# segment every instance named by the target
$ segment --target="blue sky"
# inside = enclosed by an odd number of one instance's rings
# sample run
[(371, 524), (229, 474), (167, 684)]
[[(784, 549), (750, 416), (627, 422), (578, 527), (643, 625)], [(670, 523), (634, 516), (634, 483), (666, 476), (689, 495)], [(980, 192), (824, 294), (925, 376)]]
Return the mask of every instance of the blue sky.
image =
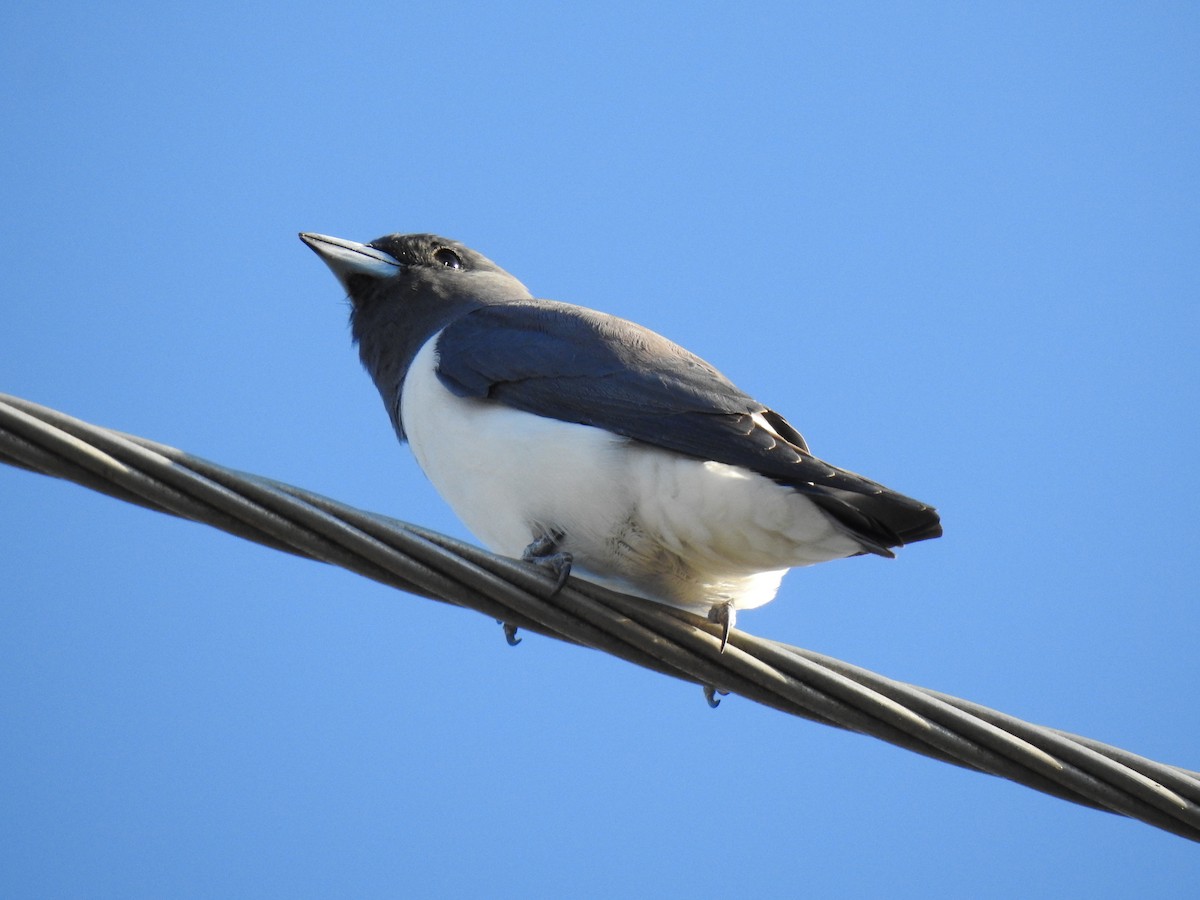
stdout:
[[(352, 352), (336, 282), (294, 235), (304, 229), (364, 240), (392, 231), (438, 231), (477, 247), (541, 294), (634, 318), (700, 353), (799, 427), (819, 455), (939, 506), (947, 536), (906, 549), (896, 562), (856, 558), (790, 574), (775, 604), (741, 617), (745, 628), (1179, 765), (1200, 768), (1196, 500), (1200, 253), (1200, 15), (1193, 4), (611, 4), (585, 12), (555, 4), (297, 4), (272, 6), (12, 5), (0, 12), (0, 256), (5, 312), (0, 330), (0, 390), (462, 537), (464, 533), (393, 438), (378, 398)], [(1183, 896), (1200, 875), (1198, 848), (1172, 835), (733, 699), (710, 712), (698, 689), (536, 636), (510, 650), (495, 623), (36, 475), (0, 468), (0, 879), (4, 896), (622, 895)]]

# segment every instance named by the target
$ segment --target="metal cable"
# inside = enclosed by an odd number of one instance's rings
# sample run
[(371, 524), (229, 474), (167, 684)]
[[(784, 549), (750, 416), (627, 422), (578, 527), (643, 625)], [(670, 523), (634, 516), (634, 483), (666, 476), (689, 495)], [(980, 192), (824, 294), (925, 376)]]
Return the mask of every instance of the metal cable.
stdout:
[(1195, 841), (1200, 841), (1200, 775), (1085, 738), (1030, 723), (952, 696), (897, 681), (823, 655), (734, 630), (722, 653), (717, 625), (688, 613), (616, 593), (574, 578), (556, 595), (551, 576), (534, 566), (497, 556), (451, 538), (259, 476), (237, 472), (164, 445), (89, 424), (25, 400), (0, 393), (0, 461), (75, 482), (129, 502), (210, 525), (276, 549), (333, 564), (407, 592), (465, 607), (531, 632), (598, 649), (650, 669), (720, 691), (735, 693), (787, 713), (875, 737), (939, 760), (1005, 778), (1070, 801), (1134, 818)]

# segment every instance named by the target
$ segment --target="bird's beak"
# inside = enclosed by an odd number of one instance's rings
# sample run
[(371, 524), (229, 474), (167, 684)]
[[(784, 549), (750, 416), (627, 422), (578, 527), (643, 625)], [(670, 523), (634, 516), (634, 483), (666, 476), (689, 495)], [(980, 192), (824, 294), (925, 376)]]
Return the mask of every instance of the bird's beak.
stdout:
[(356, 276), (366, 276), (374, 278), (388, 278), (398, 274), (403, 264), (390, 255), (366, 244), (314, 233), (300, 233), (299, 238), (322, 259), (349, 293), (349, 279)]

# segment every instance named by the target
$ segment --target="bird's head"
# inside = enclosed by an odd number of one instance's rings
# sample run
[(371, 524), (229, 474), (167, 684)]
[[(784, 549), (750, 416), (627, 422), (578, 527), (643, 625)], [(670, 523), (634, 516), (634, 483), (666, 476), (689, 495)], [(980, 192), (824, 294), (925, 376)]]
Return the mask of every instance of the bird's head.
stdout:
[(453, 308), (465, 302), (476, 305), (532, 298), (521, 282), (481, 254), (456, 241), (431, 234), (390, 234), (365, 244), (320, 234), (300, 233), (301, 240), (318, 254), (342, 284), (357, 312), (377, 303), (409, 304), (416, 298), (432, 300)]
[(408, 368), (422, 344), (452, 321), (486, 305), (533, 299), (523, 284), (487, 258), (456, 241), (430, 234), (390, 234), (365, 244), (320, 234), (300, 233), (301, 240), (317, 254), (339, 280), (351, 302), (351, 329), (363, 363), (381, 392), (400, 436), (405, 436), (399, 419), (399, 398)]

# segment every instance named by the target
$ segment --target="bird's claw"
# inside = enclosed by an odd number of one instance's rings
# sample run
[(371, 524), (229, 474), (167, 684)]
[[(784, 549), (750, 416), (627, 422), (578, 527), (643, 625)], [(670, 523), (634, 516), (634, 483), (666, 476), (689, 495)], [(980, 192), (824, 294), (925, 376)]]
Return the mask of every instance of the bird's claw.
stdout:
[(506, 622), (502, 622), (505, 638), (508, 645), (514, 647), (522, 642), (522, 638), (517, 636), (518, 626)]
[(555, 584), (552, 592), (552, 596), (560, 591), (566, 583), (570, 575), (573, 559), (572, 555), (567, 552), (560, 552), (536, 561), (540, 565), (549, 570), (555, 577)]
[(555, 595), (563, 588), (570, 574), (573, 561), (573, 554), (558, 549), (564, 535), (563, 531), (553, 530), (541, 534), (525, 548), (522, 554), (523, 561), (532, 563), (548, 570), (555, 576), (555, 583), (551, 596)]
[(723, 652), (726, 647), (730, 633), (736, 618), (736, 611), (732, 599), (713, 605), (710, 609), (707, 616), (710, 621), (722, 626), (720, 652)]
[(720, 705), (721, 701), (716, 695), (726, 696), (729, 691), (719, 690), (712, 686), (704, 684), (703, 689), (706, 701), (710, 708), (716, 708)]

